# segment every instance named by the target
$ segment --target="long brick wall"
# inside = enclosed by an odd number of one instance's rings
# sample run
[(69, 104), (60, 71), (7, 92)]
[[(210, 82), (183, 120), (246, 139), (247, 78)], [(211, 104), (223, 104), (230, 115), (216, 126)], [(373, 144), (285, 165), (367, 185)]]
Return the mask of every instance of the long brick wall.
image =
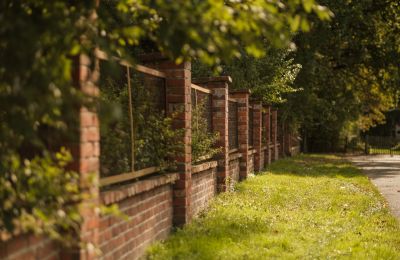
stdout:
[(173, 226), (173, 194), (172, 183), (177, 180), (178, 176), (176, 173), (175, 175), (155, 177), (149, 180), (142, 181), (113, 190), (103, 192), (101, 195), (104, 204), (117, 203), (121, 211), (127, 219), (113, 216), (102, 217), (100, 220), (99, 243), (102, 254), (98, 259), (137, 259), (141, 256), (148, 245), (157, 240), (166, 238), (170, 232)]
[(55, 260), (60, 259), (60, 248), (57, 243), (54, 242), (49, 239), (48, 238), (25, 234), (13, 238), (4, 243), (0, 243), (0, 259), (9, 260)]
[(265, 150), (263, 147), (260, 152), (260, 154), (259, 158), (261, 167), (260, 171), (264, 169), (265, 169), (266, 165), (265, 156)]
[(192, 167), (192, 191), (191, 198), (192, 212), (193, 216), (197, 216), (200, 212), (206, 208), (211, 200), (217, 193), (217, 161), (212, 161), (197, 165)]
[(241, 154), (237, 152), (234, 152), (229, 154), (229, 190), (233, 190), (236, 183), (239, 182), (240, 176), (240, 159), (242, 156)]
[[(100, 145), (99, 122), (96, 111), (90, 111), (83, 107), (78, 111), (79, 123), (79, 140), (76, 146), (74, 169), (82, 175), (82, 189), (95, 195), (91, 201), (85, 201), (86, 205), (106, 205), (117, 204), (126, 218), (100, 216), (95, 207), (84, 207), (82, 211), (83, 221), (80, 234), (77, 240), (89, 243), (103, 251), (99, 256), (94, 250), (60, 250), (57, 244), (45, 238), (23, 235), (0, 243), (0, 259), (137, 259), (141, 257), (148, 246), (155, 241), (166, 238), (174, 226), (181, 226), (189, 222), (208, 206), (213, 197), (219, 192), (232, 191), (236, 183), (247, 178), (249, 173), (261, 171), (272, 161), (278, 159), (280, 147), (283, 155), (290, 154), (293, 149), (291, 145), (292, 136), (282, 135), (282, 147), (278, 143), (277, 111), (268, 106), (264, 106), (261, 102), (249, 102), (250, 92), (246, 90), (229, 91), (232, 78), (224, 76), (192, 80), (190, 63), (177, 64), (157, 55), (143, 59), (145, 65), (165, 75), (166, 91), (166, 107), (169, 113), (182, 109), (181, 113), (173, 122), (173, 128), (185, 129), (181, 142), (182, 155), (174, 158), (178, 163), (176, 173), (160, 174), (133, 180), (129, 184), (117, 185), (100, 190), (98, 186), (88, 187), (87, 177), (94, 173), (99, 179), (99, 165)], [(220, 137), (215, 146), (221, 148), (219, 153), (210, 161), (197, 165), (192, 165), (191, 146), (191, 90), (192, 82), (209, 90), (212, 99), (211, 118), (213, 131), (218, 132)], [(80, 88), (89, 95), (97, 96), (99, 92), (95, 82), (99, 78), (98, 61), (91, 62), (87, 57), (79, 57), (75, 78)], [(238, 103), (238, 149), (229, 150), (228, 102), (231, 98)], [(253, 108), (254, 123), (252, 129), (248, 124), (250, 103)], [(249, 148), (249, 135), (253, 135), (253, 146)], [(264, 139), (268, 145), (262, 145)], [(253, 129), (251, 134), (248, 130)]]
[(254, 173), (255, 171), (255, 155), (256, 153), (254, 149), (250, 149), (248, 152), (248, 169), (249, 173)]

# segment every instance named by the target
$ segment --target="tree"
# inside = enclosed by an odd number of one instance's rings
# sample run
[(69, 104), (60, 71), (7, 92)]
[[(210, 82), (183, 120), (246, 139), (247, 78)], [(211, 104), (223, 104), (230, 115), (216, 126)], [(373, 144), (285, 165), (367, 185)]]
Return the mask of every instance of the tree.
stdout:
[(296, 93), (289, 98), (289, 103), (285, 108), (285, 113), (297, 122), (301, 122), (303, 135), (310, 150), (315, 151), (331, 151), (337, 149), (340, 144), (339, 140), (344, 135), (348, 125), (353, 123), (360, 130), (365, 130), (374, 125), (384, 121), (383, 112), (391, 108), (398, 97), (396, 92), (399, 82), (399, 69), (397, 65), (399, 60), (398, 34), (400, 26), (399, 22), (400, 12), (397, 1), (323, 1), (336, 15), (330, 23), (321, 23), (318, 19), (311, 21), (312, 28), (309, 34), (300, 33), (294, 38), (299, 50), (293, 55), (296, 63), (300, 63), (303, 67), (295, 83), (299, 87), (305, 90)]

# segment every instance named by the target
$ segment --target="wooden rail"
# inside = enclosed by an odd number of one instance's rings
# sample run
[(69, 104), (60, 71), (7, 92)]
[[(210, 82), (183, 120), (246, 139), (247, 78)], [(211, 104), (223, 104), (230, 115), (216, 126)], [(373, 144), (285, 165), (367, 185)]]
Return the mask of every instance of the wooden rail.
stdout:
[(195, 89), (204, 93), (211, 94), (212, 92), (211, 90), (197, 85), (195, 84), (191, 84), (191, 88)]
[(128, 173), (124, 173), (107, 177), (104, 177), (100, 179), (100, 187), (102, 187), (113, 184), (128, 181), (134, 179), (152, 174), (157, 172), (161, 170), (159, 167), (151, 167), (133, 172)]
[[(134, 65), (128, 61), (115, 57), (110, 58), (116, 60), (120, 64), (127, 67), (134, 68), (135, 70), (143, 73), (149, 75), (156, 77), (162, 78), (166, 78), (166, 74), (165, 73), (148, 67), (141, 65)], [(100, 59), (103, 60), (110, 60), (110, 59), (107, 54), (104, 51), (98, 50), (95, 51), (95, 56)]]

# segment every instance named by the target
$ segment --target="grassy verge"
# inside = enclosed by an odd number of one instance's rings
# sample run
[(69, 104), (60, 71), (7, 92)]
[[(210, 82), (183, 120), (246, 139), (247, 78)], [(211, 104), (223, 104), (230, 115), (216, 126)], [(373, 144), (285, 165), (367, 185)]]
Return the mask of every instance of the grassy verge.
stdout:
[(400, 150), (398, 149), (394, 149), (390, 150), (392, 149), (376, 148), (369, 148), (369, 154), (378, 154), (395, 155), (400, 155)]
[(275, 162), (268, 171), (247, 180), (237, 185), (237, 192), (220, 194), (204, 215), (177, 232), (164, 242), (156, 244), (148, 250), (147, 258), (152, 259), (250, 259), (283, 258), (288, 259), (309, 258), (400, 259), (400, 225), (389, 212), (384, 200), (364, 175), (349, 163), (334, 156), (310, 155), (302, 155)]

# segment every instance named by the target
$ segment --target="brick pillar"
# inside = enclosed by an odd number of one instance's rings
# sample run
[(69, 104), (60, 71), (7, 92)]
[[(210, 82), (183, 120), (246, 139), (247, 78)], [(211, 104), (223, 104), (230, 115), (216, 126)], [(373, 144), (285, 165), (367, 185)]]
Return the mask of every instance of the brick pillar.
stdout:
[[(94, 108), (90, 109), (81, 106), (78, 111), (78, 118), (76, 138), (72, 146), (72, 153), (74, 161), (70, 168), (80, 173), (80, 184), (82, 193), (88, 195), (81, 204), (80, 211), (82, 218), (79, 237), (78, 240), (86, 246), (81, 249), (66, 249), (61, 252), (61, 259), (97, 259), (98, 256), (94, 249), (98, 247), (99, 233), (99, 215), (98, 208), (100, 204), (99, 199), (99, 189), (98, 184), (99, 178), (100, 136), (100, 132), (98, 116)], [(99, 94), (99, 90), (96, 84), (99, 78), (99, 64), (98, 60), (91, 61), (86, 55), (80, 55), (74, 59), (74, 68), (73, 77), (75, 86), (89, 97), (97, 97)]]
[(271, 124), (272, 138), (272, 147), (273, 145), (272, 151), (272, 155), (271, 160), (273, 161), (278, 159), (279, 155), (278, 145), (277, 134), (278, 129), (277, 122), (277, 110), (272, 110), (271, 112), (272, 116), (271, 120), (272, 120)]
[(249, 161), (248, 150), (249, 147), (248, 142), (248, 123), (249, 117), (248, 113), (249, 107), (249, 98), (250, 90), (237, 90), (230, 92), (230, 96), (238, 101), (238, 136), (239, 152), (243, 155), (240, 159), (240, 180), (246, 179), (249, 172), (248, 161)]
[(257, 171), (261, 171), (263, 169), (263, 165), (261, 165), (261, 160), (262, 138), (262, 103), (260, 102), (254, 102), (253, 105), (253, 115), (254, 113), (253, 122), (253, 136), (254, 138), (253, 145), (256, 152), (254, 156), (254, 169), (257, 173)]
[(223, 192), (227, 190), (227, 178), (229, 175), (229, 149), (228, 126), (228, 91), (229, 85), (232, 81), (230, 77), (226, 76), (219, 77), (215, 77), (196, 79), (192, 81), (201, 86), (206, 87), (212, 90), (212, 127), (214, 131), (219, 133), (219, 139), (216, 145), (221, 148), (221, 152), (215, 156), (218, 161), (217, 186), (218, 192)]
[(190, 221), (192, 217), (192, 211), (190, 203), (190, 199), (192, 190), (191, 167), (192, 154), (191, 153), (191, 80), (191, 63), (189, 62), (178, 64), (163, 57), (159, 54), (142, 55), (141, 59), (146, 65), (162, 71), (166, 74), (166, 99), (168, 114), (178, 111), (179, 115), (173, 121), (173, 129), (184, 129), (184, 133), (181, 137), (182, 146), (181, 155), (176, 158), (178, 171), (180, 176), (174, 185), (174, 195), (173, 199), (174, 213), (173, 221), (175, 226), (182, 226)]
[(286, 152), (287, 148), (286, 146), (287, 144), (285, 136), (286, 136), (286, 125), (282, 120), (279, 128), (280, 128), (281, 133), (280, 136), (281, 137), (279, 141), (279, 142), (281, 145), (279, 152), (279, 156), (281, 157), (285, 157), (287, 153)]
[(283, 138), (284, 148), (283, 152), (285, 156), (290, 156), (290, 151), (291, 143), (290, 132), (287, 124), (284, 124), (284, 133)]
[(268, 166), (271, 162), (271, 141), (272, 141), (270, 137), (271, 135), (271, 110), (270, 106), (267, 106), (265, 109), (266, 113), (265, 114), (265, 122), (266, 132), (265, 130), (266, 138), (266, 144), (267, 148), (265, 151), (265, 155), (266, 157), (265, 162)]

